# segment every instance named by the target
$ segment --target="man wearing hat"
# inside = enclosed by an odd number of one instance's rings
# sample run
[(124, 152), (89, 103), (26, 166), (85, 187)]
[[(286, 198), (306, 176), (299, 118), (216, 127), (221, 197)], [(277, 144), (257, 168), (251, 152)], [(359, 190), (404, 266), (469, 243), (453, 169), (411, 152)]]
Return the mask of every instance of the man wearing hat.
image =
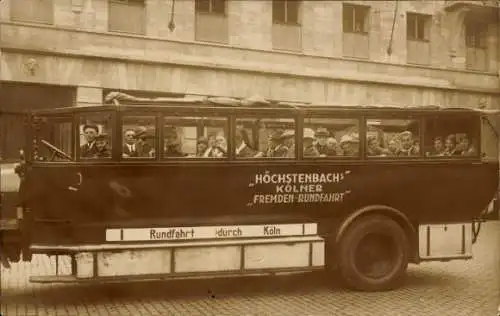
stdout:
[(276, 129), (278, 130), (273, 131), (270, 136), (271, 145), (266, 152), (266, 157), (279, 158), (287, 157), (286, 156), (288, 152), (288, 148), (284, 145), (284, 140), (283, 133), (284, 135), (284, 130), (280, 129)]
[(303, 156), (309, 158), (315, 157), (319, 157), (321, 155), (320, 154), (314, 145), (314, 140), (315, 134), (313, 130), (309, 128), (304, 128), (303, 133)]
[(154, 157), (154, 146), (153, 146), (147, 142), (147, 138), (148, 139), (154, 138), (150, 135), (148, 135), (147, 130), (145, 127), (141, 126), (134, 130), (135, 134), (135, 145), (138, 157)]
[(165, 129), (164, 134), (165, 139), (164, 140), (164, 147), (165, 157), (184, 157), (188, 155), (183, 153), (182, 152), (180, 148), (180, 141), (179, 141), (176, 129), (172, 126), (170, 126)]
[(97, 150), (95, 144), (95, 139), (99, 132), (97, 125), (93, 124), (85, 124), (83, 127), (83, 132), (86, 140), (86, 144), (82, 145), (80, 148), (80, 156), (83, 158), (91, 158), (96, 154)]
[(127, 129), (124, 134), (124, 142), (122, 152), (124, 157), (128, 158), (129, 157), (137, 157), (137, 151), (135, 143), (136, 143), (136, 136), (135, 131), (131, 129)]
[(357, 156), (359, 153), (359, 138), (355, 135), (350, 135), (346, 134), (341, 137), (340, 144), (340, 146), (344, 156)]
[(286, 157), (289, 158), (294, 158), (295, 156), (295, 131), (293, 130), (287, 130), (283, 133), (282, 137), (284, 140), (284, 144), (288, 149)]
[(330, 134), (326, 128), (321, 127), (316, 130), (315, 135), (317, 142), (315, 146), (317, 150), (320, 154), (321, 155), (328, 156), (327, 139), (330, 135)]
[(109, 135), (105, 133), (100, 133), (102, 134), (97, 135), (95, 139), (95, 143), (96, 153), (94, 154), (94, 158), (110, 158), (111, 156), (111, 152), (108, 146)]

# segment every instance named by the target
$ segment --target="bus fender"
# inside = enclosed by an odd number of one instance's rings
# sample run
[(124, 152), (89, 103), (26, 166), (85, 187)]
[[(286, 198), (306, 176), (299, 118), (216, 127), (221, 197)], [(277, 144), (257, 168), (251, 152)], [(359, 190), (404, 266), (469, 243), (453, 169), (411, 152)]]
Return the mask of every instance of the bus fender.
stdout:
[(335, 238), (335, 244), (339, 243), (342, 237), (352, 223), (359, 218), (368, 215), (375, 215), (373, 214), (385, 215), (396, 221), (397, 223), (401, 225), (407, 234), (410, 245), (413, 252), (416, 248), (418, 239), (417, 237), (416, 239), (417, 233), (414, 227), (411, 222), (405, 214), (398, 210), (392, 207), (384, 205), (370, 205), (357, 210), (345, 218), (341, 223), (336, 233)]

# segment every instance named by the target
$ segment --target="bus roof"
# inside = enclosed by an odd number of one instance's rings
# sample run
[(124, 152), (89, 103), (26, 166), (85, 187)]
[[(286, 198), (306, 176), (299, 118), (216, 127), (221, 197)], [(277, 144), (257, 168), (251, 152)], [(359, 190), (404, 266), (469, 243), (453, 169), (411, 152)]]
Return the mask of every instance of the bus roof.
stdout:
[(500, 109), (473, 108), (456, 106), (452, 107), (437, 105), (411, 106), (379, 105), (350, 105), (286, 102), (267, 100), (259, 96), (248, 98), (213, 97), (199, 96), (191, 96), (166, 98), (162, 97), (156, 98), (142, 98), (136, 97), (120, 92), (111, 92), (105, 97), (104, 104), (96, 106), (61, 107), (57, 108), (35, 110), (31, 112), (36, 115), (44, 114), (89, 112), (96, 111), (160, 111), (170, 109), (190, 108), (200, 110), (235, 109), (235, 111), (251, 111), (257, 109), (266, 111), (293, 112), (299, 111), (304, 112), (327, 111), (357, 111), (364, 112), (373, 110), (383, 112), (388, 112), (399, 111), (404, 112), (408, 111), (421, 112), (451, 112), (495, 114), (500, 114)]

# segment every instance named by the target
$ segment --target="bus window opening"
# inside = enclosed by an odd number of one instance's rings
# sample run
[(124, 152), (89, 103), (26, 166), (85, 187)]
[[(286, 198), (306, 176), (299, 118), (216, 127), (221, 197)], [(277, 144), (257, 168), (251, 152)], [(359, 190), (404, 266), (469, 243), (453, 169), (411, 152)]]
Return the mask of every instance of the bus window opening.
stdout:
[(164, 135), (164, 158), (214, 158), (219, 159), (227, 157), (227, 119), (223, 117), (165, 117), (163, 131)]
[(366, 142), (367, 146), (366, 151), (368, 157), (392, 157), (396, 158), (413, 157), (420, 157), (420, 131), (419, 120), (415, 119), (410, 120), (400, 119), (369, 119), (366, 123)]

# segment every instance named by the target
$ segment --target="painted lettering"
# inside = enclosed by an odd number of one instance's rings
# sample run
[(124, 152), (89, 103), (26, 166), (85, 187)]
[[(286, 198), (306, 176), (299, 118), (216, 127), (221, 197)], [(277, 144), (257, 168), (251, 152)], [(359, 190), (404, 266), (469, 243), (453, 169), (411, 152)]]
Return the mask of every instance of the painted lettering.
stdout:
[(241, 228), (232, 229), (220, 228), (218, 229), (216, 229), (215, 236), (218, 237), (222, 238), (225, 237), (238, 237), (242, 236), (243, 232), (242, 232)]
[(194, 238), (194, 229), (175, 229), (173, 228), (166, 231), (158, 231), (155, 229), (150, 229), (150, 240), (155, 240), (176, 239), (190, 239)]
[(290, 194), (255, 194), (253, 198), (253, 203), (256, 204), (269, 204), (276, 203), (280, 204), (293, 203), (294, 201), (294, 195)]
[(343, 202), (344, 196), (345, 193), (316, 193), (314, 194), (299, 194), (298, 197), (298, 203), (310, 203), (335, 202)]
[(281, 232), (279, 228), (273, 225), (268, 226), (267, 224), (263, 229), (263, 234), (266, 236), (277, 236), (281, 235)]
[(337, 183), (343, 181), (346, 173), (302, 173), (280, 174), (272, 174), (267, 173), (263, 174), (255, 174), (255, 184), (295, 184), (293, 183), (300, 184)]

